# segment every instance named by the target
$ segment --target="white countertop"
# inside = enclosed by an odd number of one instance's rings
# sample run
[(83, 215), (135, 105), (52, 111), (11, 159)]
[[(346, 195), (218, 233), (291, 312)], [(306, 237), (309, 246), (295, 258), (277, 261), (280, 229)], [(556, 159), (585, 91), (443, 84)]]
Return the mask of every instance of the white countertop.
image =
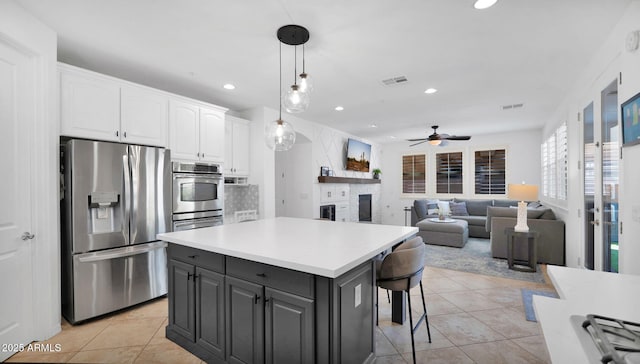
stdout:
[(324, 220), (289, 218), (274, 218), (177, 232), (157, 234), (158, 239), (199, 249), (309, 273), (332, 278), (336, 278), (399, 242), (416, 234), (418, 229), (414, 227), (397, 226), (361, 223), (336, 222)]
[(569, 319), (573, 315), (579, 315), (596, 314), (640, 323), (640, 276), (610, 273), (548, 265), (547, 271), (560, 297), (557, 299), (534, 295), (533, 300), (537, 318), (541, 325), (549, 353), (553, 363), (588, 363), (588, 358)]

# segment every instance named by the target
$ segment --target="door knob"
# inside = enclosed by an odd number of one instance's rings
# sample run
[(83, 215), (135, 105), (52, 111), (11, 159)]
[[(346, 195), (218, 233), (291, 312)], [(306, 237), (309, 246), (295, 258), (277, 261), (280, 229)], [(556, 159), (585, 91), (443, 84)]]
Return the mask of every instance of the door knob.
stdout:
[(24, 232), (21, 237), (22, 240), (24, 241), (33, 239), (35, 236), (36, 235), (29, 233), (31, 232)]
[(591, 224), (597, 226), (599, 226), (600, 223), (599, 220), (593, 220), (595, 221), (590, 221)]

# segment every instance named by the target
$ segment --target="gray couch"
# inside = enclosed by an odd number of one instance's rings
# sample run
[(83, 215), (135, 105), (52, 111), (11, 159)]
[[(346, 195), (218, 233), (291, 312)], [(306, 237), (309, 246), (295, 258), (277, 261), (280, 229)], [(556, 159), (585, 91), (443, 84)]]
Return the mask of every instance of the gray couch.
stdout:
[[(501, 206), (509, 203), (517, 206), (517, 201), (507, 200), (482, 200), (456, 199), (450, 201), (458, 203), (464, 202), (466, 207), (467, 215), (459, 215), (453, 214), (451, 218), (468, 221), (469, 237), (489, 238), (490, 236), (486, 228), (486, 220), (487, 208), (494, 205), (495, 201)], [(437, 217), (437, 214), (428, 214), (429, 206), (431, 200), (422, 199), (420, 200), (415, 200), (411, 210), (411, 225), (414, 226), (420, 221), (429, 218)]]
[[(556, 220), (555, 215), (551, 209), (544, 207), (541, 207), (527, 210), (527, 224), (530, 230), (534, 230), (540, 234), (537, 241), (537, 257), (539, 263), (561, 265), (565, 265), (565, 223), (561, 220)], [(517, 219), (517, 209), (506, 207), (489, 207), (487, 210), (486, 223), (486, 229), (490, 235), (492, 256), (496, 258), (507, 258), (507, 237), (505, 233), (505, 229), (514, 227)], [(522, 244), (514, 248), (514, 258), (519, 259), (526, 257), (525, 244)]]

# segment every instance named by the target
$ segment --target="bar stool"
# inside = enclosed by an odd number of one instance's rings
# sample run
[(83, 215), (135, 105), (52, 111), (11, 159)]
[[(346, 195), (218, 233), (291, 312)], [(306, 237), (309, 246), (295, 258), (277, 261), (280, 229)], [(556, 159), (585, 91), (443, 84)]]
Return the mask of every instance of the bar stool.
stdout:
[[(376, 285), (387, 290), (406, 292), (410, 323), (412, 350), (414, 364), (416, 362), (414, 334), (424, 319), (427, 328), (429, 343), (431, 343), (430, 331), (422, 283), (422, 273), (424, 269), (424, 256), (425, 248), (421, 237), (415, 237), (397, 246), (395, 250), (385, 256), (376, 266)], [(424, 313), (420, 317), (416, 325), (413, 325), (412, 311), (409, 290), (419, 284)], [(378, 305), (376, 299), (376, 307), (377, 311), (376, 318), (378, 314)]]

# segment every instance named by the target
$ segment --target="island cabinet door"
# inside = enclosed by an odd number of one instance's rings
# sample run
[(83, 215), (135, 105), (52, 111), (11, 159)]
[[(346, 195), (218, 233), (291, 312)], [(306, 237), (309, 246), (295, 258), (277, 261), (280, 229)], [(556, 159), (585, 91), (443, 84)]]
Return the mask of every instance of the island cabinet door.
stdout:
[(195, 276), (196, 294), (196, 340), (197, 344), (203, 347), (224, 361), (225, 346), (224, 321), (224, 276), (209, 270), (197, 267)]
[(264, 362), (264, 286), (227, 276), (225, 280), (226, 310), (226, 338), (227, 362), (231, 364), (251, 364)]
[(314, 342), (314, 301), (310, 299), (265, 287), (265, 357), (266, 364), (289, 363), (314, 363), (315, 359)]
[(172, 295), (169, 299), (169, 324), (175, 332), (192, 341), (195, 341), (195, 301), (194, 280), (195, 266), (171, 259), (170, 259), (168, 264), (169, 272), (169, 295)]

